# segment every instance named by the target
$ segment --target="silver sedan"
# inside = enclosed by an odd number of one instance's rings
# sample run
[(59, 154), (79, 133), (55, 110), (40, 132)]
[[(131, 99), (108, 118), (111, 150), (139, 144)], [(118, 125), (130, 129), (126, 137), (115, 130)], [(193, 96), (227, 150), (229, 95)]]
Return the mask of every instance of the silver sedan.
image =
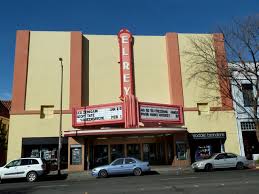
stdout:
[(137, 159), (128, 157), (126, 158), (119, 158), (115, 160), (110, 164), (109, 165), (101, 166), (97, 167), (92, 170), (92, 176), (98, 177), (102, 177), (104, 178), (110, 175), (127, 174), (134, 174), (135, 176), (139, 176), (143, 173), (141, 172), (146, 172), (150, 171), (150, 167), (149, 162), (143, 162)]
[(218, 153), (213, 155), (209, 158), (208, 159), (199, 161), (192, 164), (192, 168), (196, 171), (198, 170), (202, 170), (211, 171), (212, 169), (219, 168), (232, 168), (234, 167), (238, 169), (243, 169), (248, 166), (249, 162), (248, 161), (245, 157), (241, 156), (231, 153)]

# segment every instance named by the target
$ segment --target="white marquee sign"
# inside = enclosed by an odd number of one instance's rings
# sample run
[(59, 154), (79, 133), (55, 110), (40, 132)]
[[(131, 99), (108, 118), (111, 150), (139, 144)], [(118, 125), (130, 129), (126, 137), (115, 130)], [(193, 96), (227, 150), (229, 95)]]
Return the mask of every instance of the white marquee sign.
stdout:
[(83, 109), (82, 108), (75, 110), (74, 126), (78, 126), (91, 125), (103, 124), (116, 123), (116, 121), (120, 122), (123, 121), (123, 109), (121, 104), (117, 104), (119, 105), (111, 105), (99, 107), (87, 107)]
[(177, 107), (158, 105), (148, 104), (150, 105), (145, 104), (141, 104), (140, 107), (140, 120), (143, 121), (148, 121), (161, 122), (165, 121), (166, 122), (181, 122), (181, 116), (180, 109), (181, 108)]

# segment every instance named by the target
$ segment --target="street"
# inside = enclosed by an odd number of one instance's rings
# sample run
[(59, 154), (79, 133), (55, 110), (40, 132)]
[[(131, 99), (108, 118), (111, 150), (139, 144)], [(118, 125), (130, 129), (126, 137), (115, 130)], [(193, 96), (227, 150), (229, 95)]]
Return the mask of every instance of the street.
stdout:
[(138, 193), (142, 194), (149, 193), (160, 194), (175, 193), (179, 194), (186, 193), (212, 194), (216, 193), (227, 194), (233, 193), (240, 194), (250, 192), (248, 194), (259, 193), (259, 170), (250, 169), (248, 170), (229, 170), (209, 172), (203, 172), (182, 174), (178, 175), (174, 174), (158, 174), (146, 175), (138, 177), (133, 176), (111, 177), (104, 179), (90, 177), (82, 180), (54, 180), (50, 178), (33, 183), (28, 183), (24, 181), (6, 181), (0, 185), (0, 193), (3, 194), (11, 193), (20, 194), (27, 194), (31, 193), (36, 194), (49, 194), (53, 193), (58, 194), (70, 193), (77, 194), (89, 194), (100, 193), (111, 194), (132, 193), (136, 194)]

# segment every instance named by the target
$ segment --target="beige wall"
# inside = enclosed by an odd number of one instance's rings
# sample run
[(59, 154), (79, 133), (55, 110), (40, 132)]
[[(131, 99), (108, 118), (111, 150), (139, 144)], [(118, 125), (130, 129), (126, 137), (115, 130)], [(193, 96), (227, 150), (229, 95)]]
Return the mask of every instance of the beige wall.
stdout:
[(60, 95), (61, 66), (59, 59), (61, 56), (63, 59), (64, 70), (63, 87), (63, 109), (69, 109), (70, 71), (70, 32), (35, 32), (31, 31), (30, 34), (29, 55), (28, 66), (27, 87), (26, 90), (26, 99), (25, 110), (40, 110), (40, 105), (54, 105), (54, 109), (59, 109)]
[(168, 70), (167, 57), (166, 53), (165, 36), (134, 36), (134, 57), (135, 83), (136, 95), (140, 102), (141, 101), (159, 103), (170, 103), (169, 85)]
[(193, 73), (195, 70), (195, 64), (190, 63), (190, 58), (194, 56), (190, 55), (187, 55), (186, 52), (191, 51), (193, 51), (193, 46), (192, 48), (191, 40), (200, 39), (205, 38), (205, 39), (209, 38), (213, 38), (211, 34), (178, 34), (179, 46), (180, 57), (181, 67), (182, 77), (184, 102), (184, 106), (187, 107), (197, 107), (197, 103), (209, 103), (209, 107), (221, 106), (220, 100), (219, 102), (211, 101), (212, 97), (221, 97), (219, 91), (205, 89), (198, 86), (197, 80), (190, 79), (191, 76), (192, 78)]
[[(119, 52), (117, 36), (109, 35), (103, 36), (105, 35), (96, 36), (98, 35), (84, 35), (84, 38), (88, 39), (89, 43), (89, 105), (93, 105), (107, 103), (119, 102), (120, 90), (120, 75)], [(87, 51), (83, 51), (83, 55), (86, 55)]]
[[(168, 76), (168, 67), (166, 59), (166, 49), (164, 36), (134, 36), (134, 44), (133, 48), (134, 56), (135, 85), (136, 95), (140, 101), (168, 103), (170, 102)], [(120, 90), (120, 71), (119, 45), (117, 36), (99, 35), (83, 35), (89, 42), (89, 104), (91, 105), (115, 102), (119, 102)], [(87, 51), (85, 49), (84, 54), (85, 55)]]
[[(58, 137), (59, 131), (59, 114), (55, 114), (53, 118), (46, 119), (42, 119), (41, 120), (40, 115), (34, 114), (36, 115), (11, 115), (11, 120), (9, 128), (8, 154), (8, 158), (7, 159), (8, 161), (21, 157), (22, 139), (22, 137)], [(64, 114), (63, 117), (63, 130), (68, 130), (72, 128), (72, 118), (71, 114)]]

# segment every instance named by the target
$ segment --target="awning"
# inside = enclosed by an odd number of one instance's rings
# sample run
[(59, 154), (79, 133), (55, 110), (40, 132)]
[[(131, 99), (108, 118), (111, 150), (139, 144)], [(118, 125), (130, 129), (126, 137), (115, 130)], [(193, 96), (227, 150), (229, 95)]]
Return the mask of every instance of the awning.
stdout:
[[(58, 137), (35, 137), (31, 138), (22, 138), (22, 145), (45, 145), (56, 144), (57, 146), (58, 142), (58, 139), (59, 141)], [(68, 143), (67, 138), (62, 138), (62, 142), (63, 144), (67, 144)]]
[(128, 135), (155, 134), (172, 134), (180, 132), (187, 132), (187, 128), (183, 128), (179, 127), (180, 128), (175, 127), (177, 128), (135, 128), (127, 129), (123, 128), (109, 129), (87, 129), (75, 130), (65, 131), (64, 134), (65, 137), (74, 136), (89, 136), (108, 135)]

